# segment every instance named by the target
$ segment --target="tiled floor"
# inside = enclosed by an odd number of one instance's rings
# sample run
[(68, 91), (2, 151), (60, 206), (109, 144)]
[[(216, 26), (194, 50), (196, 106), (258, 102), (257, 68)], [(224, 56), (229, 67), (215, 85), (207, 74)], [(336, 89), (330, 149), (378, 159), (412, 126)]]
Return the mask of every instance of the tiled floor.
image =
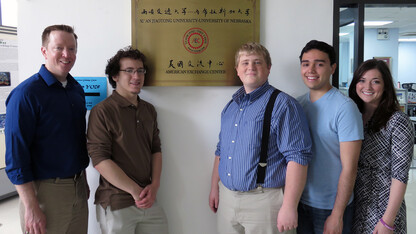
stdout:
[[(18, 200), (17, 196), (0, 201), (0, 234), (16, 234), (21, 233), (20, 226), (18, 211)], [(411, 169), (409, 176), (409, 181), (406, 193), (405, 198), (407, 205), (407, 214), (408, 234), (415, 234), (416, 232), (416, 177), (416, 169)], [(413, 164), (416, 168), (416, 159)]]

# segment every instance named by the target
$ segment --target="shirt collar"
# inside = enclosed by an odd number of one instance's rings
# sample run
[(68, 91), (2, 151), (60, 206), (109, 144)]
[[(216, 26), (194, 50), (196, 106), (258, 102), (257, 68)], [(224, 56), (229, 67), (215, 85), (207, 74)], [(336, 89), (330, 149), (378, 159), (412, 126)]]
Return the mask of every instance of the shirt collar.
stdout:
[[(50, 71), (49, 72), (43, 63), (39, 71), (39, 75), (40, 74), (42, 79), (45, 81), (48, 86), (51, 86), (55, 84), (56, 83), (60, 85), (61, 85), (61, 82), (58, 81)], [(67, 84), (67, 88), (68, 87), (76, 82), (74, 78), (68, 73), (67, 77), (66, 77), (68, 82)]]
[[(119, 94), (118, 94), (116, 90), (113, 90), (112, 94), (112, 98), (114, 99), (116, 103), (122, 107), (126, 107), (135, 106), (132, 103), (125, 98)], [(137, 99), (140, 104), (140, 98), (137, 94)]]
[[(336, 92), (336, 88), (334, 87), (331, 88), (331, 89), (327, 91), (324, 95), (323, 95), (317, 100), (323, 99), (330, 95), (332, 95), (332, 93)], [(307, 94), (308, 94), (308, 99), (310, 103), (311, 101), (310, 94), (310, 90)]]
[(242, 87), (233, 94), (232, 98), (235, 102), (239, 104), (244, 97), (248, 97), (249, 101), (252, 102), (254, 101), (264, 94), (271, 86), (267, 80), (264, 84), (250, 93), (248, 94), (246, 94), (244, 87), (244, 86)]

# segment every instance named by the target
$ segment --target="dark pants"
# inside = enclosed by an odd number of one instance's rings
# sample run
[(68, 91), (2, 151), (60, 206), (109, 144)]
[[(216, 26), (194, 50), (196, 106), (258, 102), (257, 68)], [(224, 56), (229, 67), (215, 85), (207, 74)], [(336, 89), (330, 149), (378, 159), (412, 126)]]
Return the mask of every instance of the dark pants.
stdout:
[[(297, 234), (319, 234), (323, 233), (324, 227), (325, 222), (328, 216), (331, 214), (332, 210), (320, 209), (308, 206), (299, 202), (298, 211), (298, 221)], [(353, 214), (354, 210), (353, 209), (353, 203), (349, 204), (344, 211), (343, 222), (343, 234), (347, 234), (351, 233)]]

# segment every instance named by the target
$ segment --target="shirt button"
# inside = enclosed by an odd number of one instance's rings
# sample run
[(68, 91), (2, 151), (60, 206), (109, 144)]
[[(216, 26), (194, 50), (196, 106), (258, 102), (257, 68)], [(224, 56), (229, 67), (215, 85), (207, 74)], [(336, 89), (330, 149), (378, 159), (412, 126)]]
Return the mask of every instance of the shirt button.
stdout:
[(242, 107), (240, 110), (241, 111), (243, 111)]
[(238, 125), (239, 124), (235, 124), (236, 128)]
[(138, 120), (135, 122), (138, 124), (141, 122)]
[(232, 139), (232, 143), (235, 143), (234, 139), (233, 141)]
[(229, 173), (226, 175), (231, 176), (231, 174)]
[(227, 158), (231, 160), (232, 157), (230, 156)]

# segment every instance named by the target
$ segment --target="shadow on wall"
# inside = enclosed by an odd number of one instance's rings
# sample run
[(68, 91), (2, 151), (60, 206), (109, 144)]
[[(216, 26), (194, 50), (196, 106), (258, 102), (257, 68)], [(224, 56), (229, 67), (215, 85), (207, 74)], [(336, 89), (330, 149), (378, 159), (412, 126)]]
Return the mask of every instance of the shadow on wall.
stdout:
[[(215, 221), (215, 216), (210, 210), (208, 204), (208, 197), (210, 189), (210, 180), (214, 156), (215, 144), (210, 143), (213, 139), (207, 139), (211, 136), (197, 129), (201, 129), (201, 125), (209, 125), (209, 122), (202, 122), (199, 117), (203, 111), (201, 107), (190, 105), (184, 105), (183, 108), (188, 109), (192, 109), (196, 113), (192, 116), (182, 115), (179, 113), (190, 113), (190, 110), (177, 111), (171, 108), (156, 107), (158, 113), (159, 125), (161, 135), (163, 158), (163, 165), (161, 185), (158, 194), (158, 200), (167, 214), (169, 226), (169, 230), (175, 230), (175, 233), (183, 233), (191, 228), (184, 228), (183, 224), (191, 222), (195, 233), (208, 234), (215, 233), (215, 229), (212, 225)], [(207, 214), (211, 220), (206, 220)], [(166, 121), (159, 121), (163, 119)]]

